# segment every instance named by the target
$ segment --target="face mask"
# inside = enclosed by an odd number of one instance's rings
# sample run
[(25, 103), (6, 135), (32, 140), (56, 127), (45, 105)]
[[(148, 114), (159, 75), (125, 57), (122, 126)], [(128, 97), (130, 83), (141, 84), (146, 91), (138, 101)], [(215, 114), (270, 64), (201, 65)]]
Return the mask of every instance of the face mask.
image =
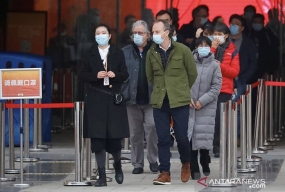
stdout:
[(239, 26), (231, 24), (230, 27), (230, 31), (232, 35), (237, 35), (239, 32)]
[(262, 24), (254, 23), (253, 22), (252, 26), (255, 31), (260, 31), (263, 27), (263, 25)]
[(252, 19), (252, 18), (254, 14), (254, 12), (248, 11), (244, 13), (244, 17), (247, 19)]
[(218, 38), (220, 42), (220, 44), (223, 44), (225, 41), (224, 36), (214, 36), (214, 38)]
[(109, 35), (107, 34), (99, 34), (101, 35), (96, 35), (95, 38), (96, 43), (97, 42), (99, 46), (104, 46), (108, 44), (109, 40)]
[(134, 34), (133, 40), (136, 45), (139, 46), (143, 44), (144, 43), (143, 38), (143, 36), (136, 34)]
[(172, 38), (176, 43), (177, 40), (177, 36), (172, 36)]
[(202, 17), (204, 18), (201, 18), (200, 24), (203, 25), (208, 21), (208, 18), (206, 17)]
[(198, 47), (198, 53), (201, 57), (205, 57), (209, 55), (210, 51), (210, 47)]
[(213, 41), (214, 37), (215, 36), (206, 36), (212, 41)]
[(159, 45), (163, 43), (164, 41), (164, 40), (161, 36), (160, 34), (156, 34), (158, 35), (153, 35), (153, 41), (157, 44)]

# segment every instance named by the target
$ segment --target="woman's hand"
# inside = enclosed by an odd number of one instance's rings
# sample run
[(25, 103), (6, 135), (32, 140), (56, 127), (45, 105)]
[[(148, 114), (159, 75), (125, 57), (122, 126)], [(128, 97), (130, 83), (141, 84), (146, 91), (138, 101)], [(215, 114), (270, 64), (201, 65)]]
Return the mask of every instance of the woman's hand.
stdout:
[(201, 101), (197, 101), (196, 104), (196, 109), (198, 110), (202, 108), (203, 107), (201, 103), (199, 102)]
[(198, 28), (196, 32), (196, 38), (199, 38), (201, 34), (203, 31), (203, 29), (202, 28)]
[(110, 78), (114, 78), (115, 76), (114, 72), (110, 71), (108, 71), (107, 76)]
[(196, 106), (192, 98), (191, 99), (190, 106), (191, 108), (195, 108), (196, 110)]
[(107, 72), (105, 71), (99, 71), (97, 75), (97, 78), (100, 79), (105, 78), (107, 76)]
[(218, 38), (214, 38), (212, 42), (212, 48), (213, 46), (216, 50), (217, 49), (220, 43), (220, 40)]

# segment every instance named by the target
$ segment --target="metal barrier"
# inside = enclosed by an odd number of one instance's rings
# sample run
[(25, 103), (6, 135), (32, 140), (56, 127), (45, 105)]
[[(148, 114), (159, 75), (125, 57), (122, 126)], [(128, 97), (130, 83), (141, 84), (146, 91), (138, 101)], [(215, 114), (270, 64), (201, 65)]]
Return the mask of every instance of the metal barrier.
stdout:
[(236, 164), (236, 150), (237, 142), (236, 144), (237, 130), (237, 108), (235, 102), (233, 105), (232, 101), (228, 101), (227, 103), (221, 103), (220, 112), (220, 153), (219, 176), (220, 182), (218, 183), (210, 183), (209, 182), (208, 187), (235, 187), (237, 186), (236, 182), (231, 182), (236, 179), (236, 171), (237, 173)]
[(64, 182), (64, 186), (92, 186), (91, 181), (84, 181), (83, 178), (83, 131), (83, 125), (84, 107), (83, 102), (75, 102), (74, 111), (74, 115), (75, 119), (74, 124), (75, 122), (75, 129), (74, 127), (75, 133), (75, 180), (73, 181), (68, 181)]

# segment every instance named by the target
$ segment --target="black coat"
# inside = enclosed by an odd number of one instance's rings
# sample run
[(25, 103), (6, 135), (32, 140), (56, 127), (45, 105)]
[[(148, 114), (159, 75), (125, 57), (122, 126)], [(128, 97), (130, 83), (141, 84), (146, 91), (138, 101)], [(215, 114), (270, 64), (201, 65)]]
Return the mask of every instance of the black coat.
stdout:
[(106, 91), (110, 93), (120, 93), (121, 84), (128, 79), (128, 75), (123, 52), (119, 49), (111, 45), (107, 59), (108, 67), (108, 71), (114, 71), (115, 77), (109, 80), (111, 87), (103, 85), (103, 79), (98, 79), (97, 76), (98, 72), (105, 70), (96, 44), (94, 44), (85, 56), (85, 60), (81, 62), (78, 76), (79, 80), (88, 84), (89, 88), (85, 96), (84, 109), (84, 119), (83, 134), (84, 138), (125, 138), (129, 137), (129, 131), (126, 107), (125, 101), (118, 105), (116, 105), (112, 96), (103, 92), (98, 91), (98, 89)]

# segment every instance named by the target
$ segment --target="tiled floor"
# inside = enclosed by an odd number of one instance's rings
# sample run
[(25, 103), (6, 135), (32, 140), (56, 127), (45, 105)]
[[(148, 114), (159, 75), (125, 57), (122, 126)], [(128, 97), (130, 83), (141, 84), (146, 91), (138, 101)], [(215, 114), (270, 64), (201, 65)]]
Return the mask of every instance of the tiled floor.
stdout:
[[(53, 134), (53, 147), (48, 152), (36, 153), (30, 153), (30, 156), (39, 157), (40, 161), (36, 163), (24, 163), (26, 171), (24, 178), (24, 183), (28, 183), (32, 186), (23, 189), (12, 186), (15, 183), (20, 183), (19, 175), (17, 175), (17, 182), (4, 182), (0, 183), (0, 192), (55, 192), (102, 191), (153, 191), (157, 192), (176, 191), (180, 192), (185, 191), (199, 191), (203, 192), (210, 191), (231, 191), (242, 191), (240, 192), (249, 191), (268, 191), (272, 192), (279, 191), (285, 191), (285, 166), (283, 162), (285, 157), (285, 142), (279, 142), (277, 146), (266, 154), (258, 156), (262, 157), (262, 162), (258, 165), (254, 165), (257, 169), (256, 173), (237, 175), (239, 178), (260, 179), (264, 179), (265, 181), (264, 189), (256, 189), (250, 188), (252, 185), (245, 184), (230, 188), (212, 187), (206, 187), (193, 180), (183, 184), (180, 180), (180, 170), (181, 166), (177, 150), (172, 150), (171, 167), (171, 174), (172, 178), (171, 185), (163, 186), (156, 186), (152, 184), (152, 181), (157, 175), (150, 172), (148, 162), (145, 160), (145, 173), (138, 175), (131, 174), (133, 168), (131, 164), (123, 164), (123, 169), (125, 177), (124, 183), (122, 185), (118, 185), (115, 181), (109, 182), (107, 187), (97, 188), (90, 186), (83, 187), (65, 186), (62, 184), (66, 181), (75, 179), (74, 169), (75, 165), (74, 161), (75, 157), (74, 153), (73, 132), (72, 130), (64, 130), (63, 132)], [(219, 159), (212, 157), (212, 162), (210, 165), (211, 171), (211, 175), (207, 178), (207, 182), (219, 178)], [(6, 147), (6, 168), (8, 168), (8, 150)], [(16, 156), (19, 155), (19, 149), (16, 147)], [(130, 154), (125, 154), (122, 156), (129, 158)], [(92, 165), (94, 165), (94, 155), (92, 155)], [(109, 177), (114, 178), (114, 174), (108, 174)], [(16, 167), (19, 167), (19, 163), (16, 163)], [(11, 176), (6, 174), (6, 177)]]

